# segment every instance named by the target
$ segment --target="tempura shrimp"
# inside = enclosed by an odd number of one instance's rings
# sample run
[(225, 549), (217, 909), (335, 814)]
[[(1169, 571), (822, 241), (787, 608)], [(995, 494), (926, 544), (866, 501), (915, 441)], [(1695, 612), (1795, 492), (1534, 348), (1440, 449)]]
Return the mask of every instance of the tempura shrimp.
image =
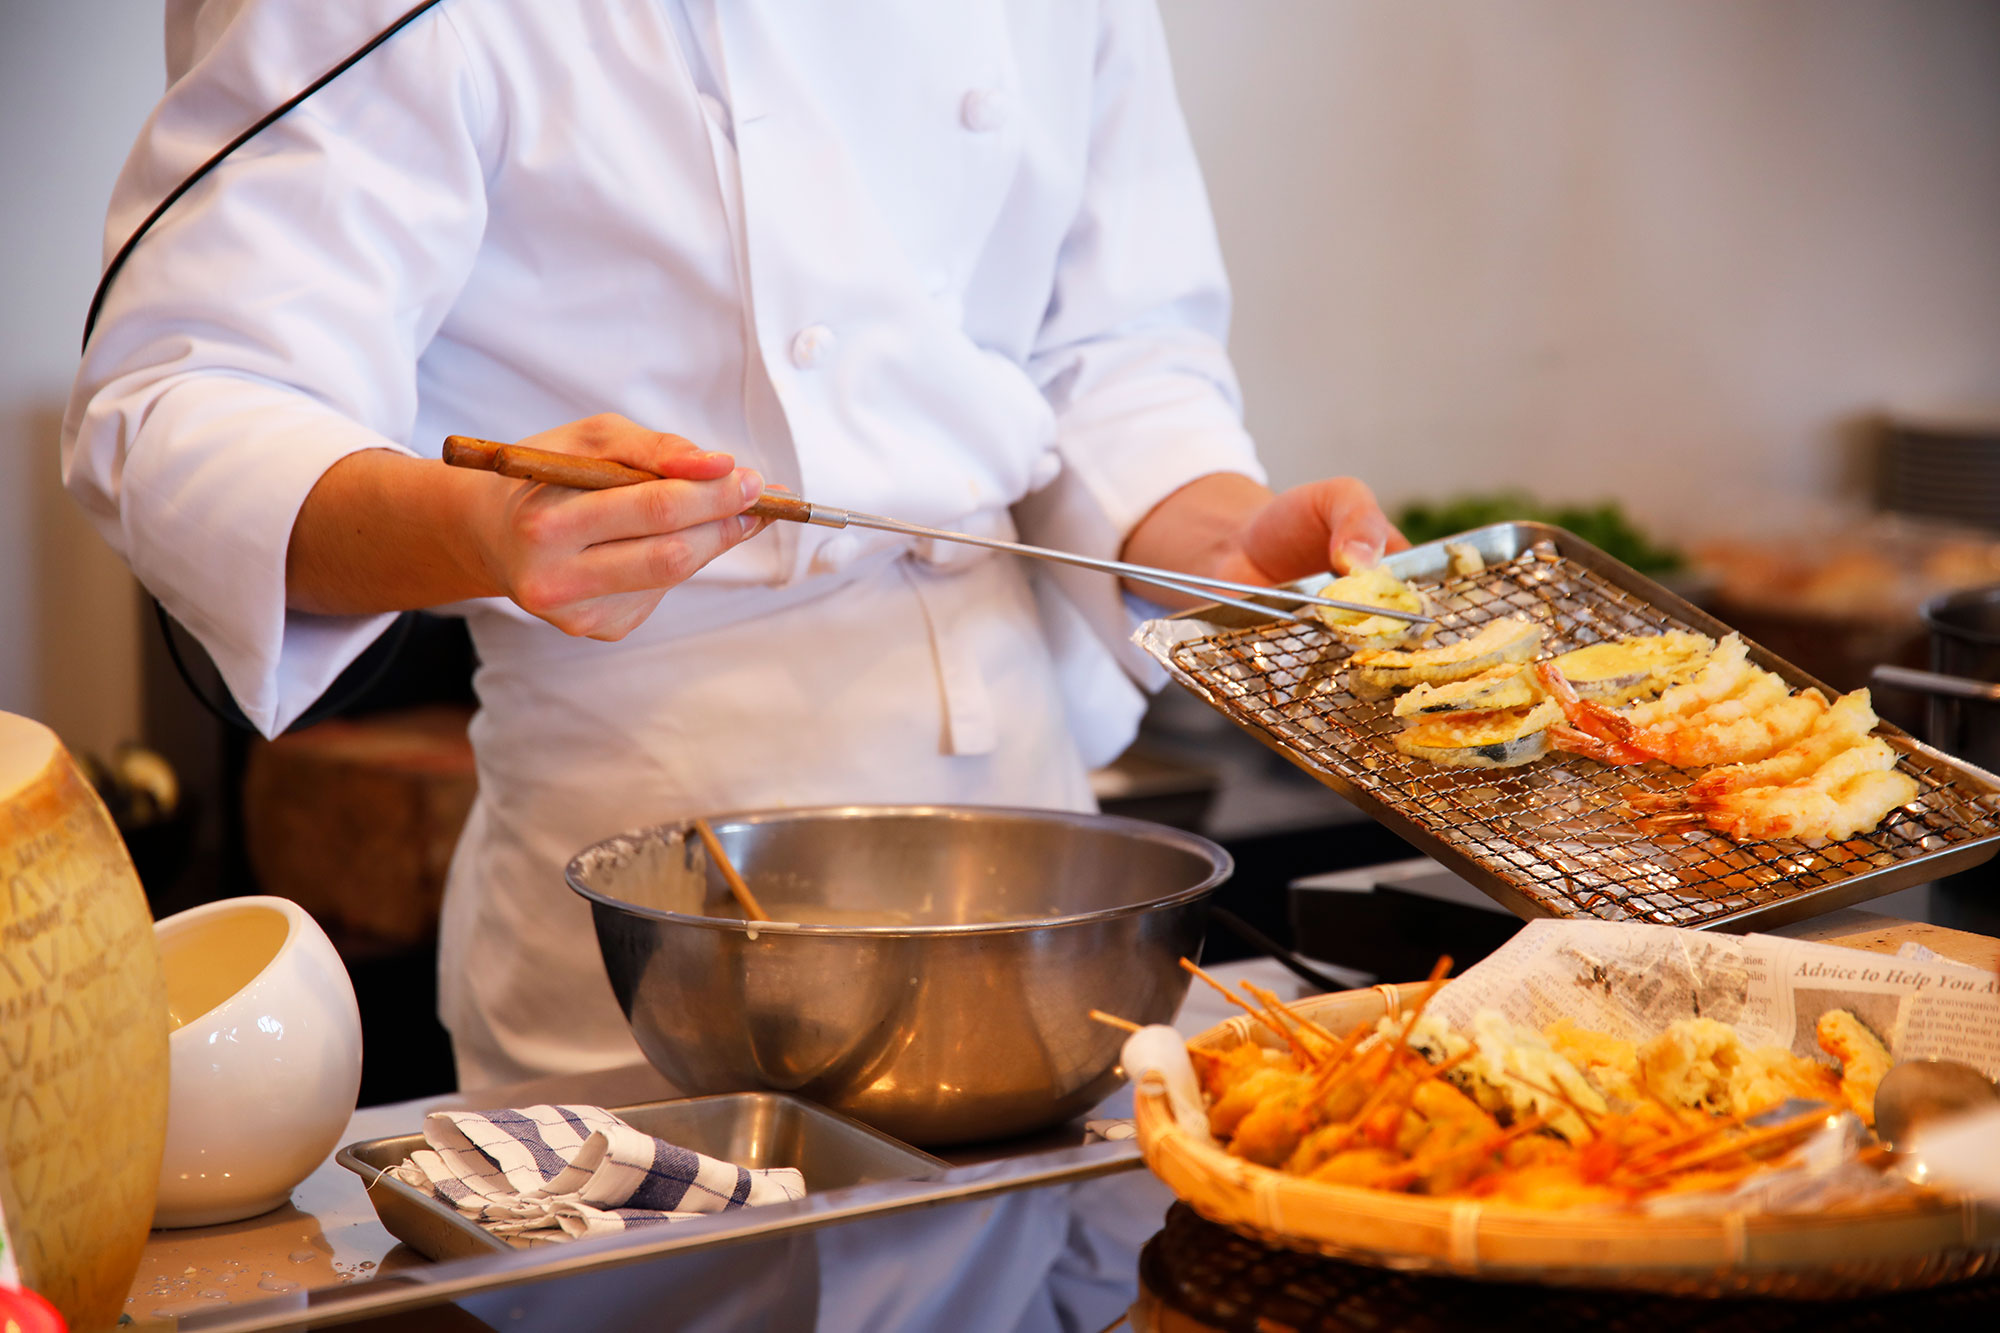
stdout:
[(1747, 646), (1739, 635), (1732, 633), (1721, 639), (1698, 672), (1687, 683), (1668, 689), (1659, 699), (1634, 707), (1625, 718), (1635, 727), (1642, 727), (1703, 710), (1738, 693), (1758, 669), (1747, 661)]
[(1798, 741), (1827, 709), (1825, 697), (1812, 688), (1790, 696), (1782, 679), (1764, 672), (1742, 695), (1690, 716), (1638, 729), (1630, 743), (1677, 767), (1686, 768), (1760, 760)]
[(1749, 788), (1720, 797), (1699, 811), (1708, 826), (1737, 840), (1792, 839), (1841, 841), (1873, 828), (1892, 810), (1915, 798), (1919, 786), (1907, 774), (1890, 769), (1862, 773), (1827, 791), (1805, 783), (1782, 787)]
[[(1828, 708), (1824, 696), (1811, 689), (1792, 697), (1783, 679), (1753, 666), (1709, 681), (1714, 690), (1727, 683), (1731, 692), (1699, 708), (1662, 715), (1642, 724), (1636, 720), (1639, 710), (1628, 716), (1581, 698), (1549, 663), (1539, 663), (1536, 674), (1563, 709), (1571, 726), (1548, 731), (1553, 744), (1609, 764), (1631, 764), (1654, 758), (1682, 768), (1758, 760), (1799, 741)], [(1702, 672), (1685, 690), (1702, 684), (1709, 671)]]
[(1871, 732), (1878, 721), (1867, 688), (1842, 695), (1818, 717), (1805, 737), (1761, 762), (1733, 765), (1704, 774), (1689, 788), (1688, 797), (1698, 803), (1748, 788), (1787, 785), (1820, 771), (1835, 755), (1856, 745)]

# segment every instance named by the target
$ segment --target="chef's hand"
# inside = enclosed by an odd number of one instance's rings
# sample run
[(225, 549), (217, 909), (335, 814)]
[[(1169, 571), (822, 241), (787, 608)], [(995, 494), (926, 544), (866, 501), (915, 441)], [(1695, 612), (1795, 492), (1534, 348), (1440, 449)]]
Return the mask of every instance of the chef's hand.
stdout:
[(608, 459), (662, 475), (666, 479), (596, 492), (522, 482), (496, 496), (487, 537), (488, 562), (503, 593), (523, 608), (574, 636), (618, 640), (645, 621), (668, 589), (684, 581), (716, 557), (761, 530), (764, 523), (741, 512), (761, 495), (764, 483), (756, 471), (736, 468), (730, 454), (703, 451), (679, 436), (651, 431), (617, 415), (587, 418), (520, 441), (528, 447)]
[(764, 526), (741, 512), (762, 493), (762, 479), (729, 458), (613, 415), (579, 420), (521, 442), (544, 450), (609, 459), (662, 474), (663, 479), (602, 491), (583, 491), (526, 482), (376, 448), (347, 455), (331, 466), (309, 493), (293, 525), (286, 561), (287, 606), (293, 610), (328, 615), (365, 615), (502, 595), (569, 634), (611, 640), (622, 638), (649, 616), (665, 592)]
[[(1121, 558), (1134, 562), (1250, 583), (1274, 585), (1329, 571), (1345, 574), (1376, 564), (1384, 554), (1409, 546), (1383, 513), (1366, 484), (1351, 478), (1334, 478), (1308, 483), (1277, 494), (1241, 474), (1217, 473), (1193, 481), (1157, 504), (1128, 536)], [(1153, 601), (1182, 607), (1199, 600), (1136, 584), (1131, 590)]]

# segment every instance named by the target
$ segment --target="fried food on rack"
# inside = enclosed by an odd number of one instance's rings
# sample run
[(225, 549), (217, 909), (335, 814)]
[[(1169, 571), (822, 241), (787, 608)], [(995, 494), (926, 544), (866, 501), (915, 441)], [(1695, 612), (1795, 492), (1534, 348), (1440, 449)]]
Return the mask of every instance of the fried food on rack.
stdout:
[[(1550, 662), (1536, 666), (1537, 676), (1563, 709), (1570, 726), (1552, 733), (1554, 744), (1609, 764), (1637, 763), (1654, 758), (1680, 768), (1755, 761), (1767, 757), (1805, 737), (1828, 706), (1825, 697), (1811, 688), (1793, 696), (1780, 676), (1755, 667), (1730, 675), (1731, 692), (1699, 708), (1667, 714), (1642, 725), (1636, 709), (1630, 716), (1581, 697)], [(1709, 672), (1706, 666), (1689, 685), (1676, 689), (1692, 689)]]
[(1442, 767), (1468, 768), (1496, 768), (1520, 766), (1540, 758), (1549, 750), (1548, 728), (1562, 718), (1560, 707), (1550, 700), (1538, 705), (1485, 712), (1453, 713), (1411, 726), (1391, 738), (1397, 751)]
[(1573, 650), (1551, 659), (1551, 664), (1567, 679), (1580, 697), (1608, 705), (1623, 703), (1665, 690), (1691, 676), (1706, 660), (1715, 645), (1706, 636), (1682, 631), (1672, 631), (1658, 634), (1625, 637)]
[(1675, 717), (1699, 712), (1740, 692), (1751, 674), (1760, 670), (1747, 660), (1747, 646), (1738, 634), (1731, 633), (1718, 642), (1701, 667), (1690, 680), (1666, 691), (1659, 699), (1634, 708), (1627, 717), (1634, 727), (1651, 725)]
[[(1317, 591), (1322, 597), (1430, 616), (1436, 613), (1428, 597), (1379, 566), (1334, 579)], [(1435, 629), (1435, 622), (1413, 622), (1313, 605), (1307, 610), (1338, 636), (1359, 649), (1386, 649), (1427, 638)]]
[(1379, 698), (1423, 683), (1442, 684), (1465, 679), (1501, 665), (1531, 661), (1543, 640), (1543, 626), (1517, 615), (1490, 621), (1471, 637), (1440, 647), (1407, 650), (1389, 649), (1357, 651), (1350, 660), (1349, 688), (1362, 698)]
[(1820, 772), (1788, 786), (1744, 788), (1707, 800), (1645, 794), (1630, 795), (1627, 802), (1642, 812), (1641, 824), (1655, 832), (1699, 824), (1743, 842), (1787, 838), (1811, 843), (1840, 842), (1871, 830), (1893, 811), (1914, 801), (1921, 790), (1916, 780), (1894, 768), (1896, 753), (1886, 742), (1875, 739), (1837, 754)]
[(1816, 1027), (1817, 1040), (1821, 1049), (1841, 1062), (1840, 1090), (1850, 1108), (1869, 1126), (1874, 1124), (1874, 1102), (1877, 1086), (1892, 1064), (1891, 1058), (1881, 1039), (1852, 1013), (1846, 1010), (1829, 1010), (1821, 1015)]
[[(1679, 631), (1619, 638), (1563, 653), (1549, 660), (1580, 696), (1608, 705), (1637, 699), (1667, 689), (1697, 669), (1714, 645), (1705, 636)], [(1526, 664), (1509, 662), (1460, 680), (1442, 683), (1420, 683), (1397, 697), (1392, 711), (1396, 717), (1423, 717), (1446, 713), (1495, 710), (1533, 705), (1547, 696), (1539, 680)]]
[(1878, 723), (1869, 691), (1865, 688), (1840, 696), (1820, 715), (1804, 738), (1766, 759), (1754, 763), (1729, 765), (1704, 774), (1688, 789), (1689, 798), (1697, 803), (1747, 788), (1787, 785), (1813, 775), (1836, 755), (1864, 740)]
[(1545, 693), (1536, 679), (1519, 664), (1503, 664), (1462, 680), (1438, 684), (1419, 684), (1396, 698), (1392, 711), (1396, 717), (1421, 719), (1439, 715), (1489, 711), (1531, 706), (1545, 698)]

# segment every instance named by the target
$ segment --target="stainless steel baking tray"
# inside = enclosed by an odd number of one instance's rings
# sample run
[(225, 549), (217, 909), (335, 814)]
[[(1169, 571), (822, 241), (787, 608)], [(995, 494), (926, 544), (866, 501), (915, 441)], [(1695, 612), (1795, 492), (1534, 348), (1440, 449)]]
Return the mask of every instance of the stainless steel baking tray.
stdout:
[[(1737, 843), (1715, 833), (1645, 834), (1633, 828), (1625, 797), (1633, 791), (1674, 792), (1696, 776), (1657, 764), (1613, 769), (1563, 753), (1514, 770), (1450, 770), (1405, 757), (1387, 739), (1399, 728), (1388, 701), (1360, 700), (1344, 685), (1345, 644), (1317, 626), (1211, 606), (1143, 626), (1138, 639), (1183, 685), (1308, 773), (1521, 916), (1574, 916), (1743, 931), (1802, 919), (1969, 868), (2000, 852), (2000, 779), (1882, 726), (1921, 793), (1868, 835), (1818, 848), (1787, 841)], [(1721, 637), (1729, 628), (1658, 584), (1560, 528), (1507, 522), (1449, 539), (1478, 549), (1487, 567), (1473, 576), (1455, 577), (1443, 541), (1390, 556), (1385, 565), (1408, 581), (1431, 585), (1442, 610), (1436, 642), (1451, 642), (1502, 616), (1521, 615), (1543, 623), (1551, 654), (1615, 637), (1681, 628)], [(1752, 643), (1749, 656), (1798, 688), (1825, 685)]]
[[(864, 1125), (796, 1097), (770, 1092), (747, 1092), (659, 1102), (613, 1109), (615, 1114), (637, 1129), (691, 1150), (753, 1169), (792, 1167), (801, 1170), (809, 1196), (882, 1181), (930, 1180), (949, 1168), (945, 1162)], [(399, 1240), (434, 1261), (510, 1251), (510, 1244), (434, 1197), (383, 1174), (425, 1146), (421, 1133), (358, 1142), (338, 1150), (336, 1161), (368, 1182), (368, 1195), (384, 1227)]]

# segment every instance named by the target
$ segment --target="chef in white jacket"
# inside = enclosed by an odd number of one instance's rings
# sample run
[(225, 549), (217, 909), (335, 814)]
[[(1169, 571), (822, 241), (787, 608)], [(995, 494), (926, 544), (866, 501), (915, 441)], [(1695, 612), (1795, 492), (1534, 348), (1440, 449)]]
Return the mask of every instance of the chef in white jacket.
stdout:
[[(562, 884), (566, 859), (605, 834), (710, 810), (835, 802), (974, 802), (1088, 808), (1087, 772), (1130, 740), (1148, 666), (1127, 644), (1133, 609), (1102, 575), (1053, 575), (967, 549), (784, 525), (762, 532), (740, 513), (764, 485), (906, 520), (1235, 577), (1275, 580), (1372, 561), (1395, 536), (1360, 483), (1332, 480), (1272, 498), (1244, 432), (1223, 344), (1228, 298), (1211, 223), (1149, 0), (1039, 0), (841, 5), (725, 0), (446, 0), (230, 158), (164, 215), (111, 287), (66, 414), (66, 484), (167, 610), (204, 642), (245, 713), (267, 734), (284, 729), (403, 608), (442, 607), (467, 618), (476, 646), (478, 800), (452, 866), (442, 927), (441, 1004), (465, 1087), (638, 1059), (601, 968), (586, 906)], [(169, 87), (118, 180), (107, 227), (112, 247), (198, 162), (405, 8), (405, 0), (167, 0)], [(568, 492), (442, 466), (435, 458), (451, 432), (613, 458), (671, 478), (609, 493)]]

